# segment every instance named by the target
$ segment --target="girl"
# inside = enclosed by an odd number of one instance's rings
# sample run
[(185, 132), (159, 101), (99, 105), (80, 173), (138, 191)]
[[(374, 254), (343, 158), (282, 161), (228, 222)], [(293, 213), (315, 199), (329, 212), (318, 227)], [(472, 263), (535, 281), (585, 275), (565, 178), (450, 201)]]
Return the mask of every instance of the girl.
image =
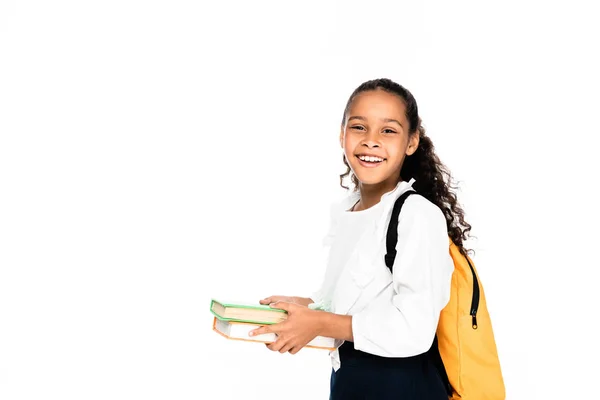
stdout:
[[(333, 368), (330, 384), (330, 399), (411, 399), (420, 400), (449, 398), (443, 381), (427, 353), (433, 345), (440, 312), (448, 302), (454, 265), (449, 252), (449, 236), (463, 252), (463, 241), (471, 227), (464, 220), (464, 214), (449, 186), (450, 176), (436, 155), (432, 143), (421, 124), (415, 99), (407, 89), (388, 79), (378, 79), (363, 83), (351, 94), (344, 111), (340, 136), (344, 162), (348, 169), (339, 179), (343, 188), (343, 178), (350, 175), (355, 188), (344, 201), (333, 207), (331, 227), (325, 241), (329, 254), (326, 273), (320, 290), (311, 298), (271, 296), (259, 302), (288, 311), (288, 319), (281, 323), (256, 329), (251, 335), (273, 332), (279, 337), (267, 347), (274, 351), (296, 353), (317, 335), (336, 338), (338, 347), (331, 355)], [(407, 190), (415, 190), (419, 195), (408, 196), (399, 217), (397, 251), (392, 274), (385, 264), (386, 232), (395, 200)]]

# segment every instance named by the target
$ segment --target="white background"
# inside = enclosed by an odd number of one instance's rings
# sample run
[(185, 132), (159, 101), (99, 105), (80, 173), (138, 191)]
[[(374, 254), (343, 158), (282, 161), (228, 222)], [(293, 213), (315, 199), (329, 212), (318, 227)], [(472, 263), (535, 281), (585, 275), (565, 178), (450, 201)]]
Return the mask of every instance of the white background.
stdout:
[(261, 344), (230, 342), (212, 332), (208, 307), (211, 296), (256, 300), (270, 294), (308, 295), (318, 286), (323, 266), (316, 261), (330, 203), (342, 195), (337, 176), (344, 171), (337, 139), (343, 107), (352, 90), (364, 80), (387, 76), (406, 86), (416, 96), (424, 122), (440, 156), (460, 184), (459, 197), (476, 237), (469, 242), (485, 288), (505, 376), (508, 399), (576, 399), (597, 397), (597, 333), (588, 326), (597, 317), (598, 175), (598, 23), (590, 2), (456, 2), (196, 1), (1, 1), (0, 12), (0, 399), (327, 399), (330, 368), (327, 353), (307, 348), (294, 356), (270, 352)]

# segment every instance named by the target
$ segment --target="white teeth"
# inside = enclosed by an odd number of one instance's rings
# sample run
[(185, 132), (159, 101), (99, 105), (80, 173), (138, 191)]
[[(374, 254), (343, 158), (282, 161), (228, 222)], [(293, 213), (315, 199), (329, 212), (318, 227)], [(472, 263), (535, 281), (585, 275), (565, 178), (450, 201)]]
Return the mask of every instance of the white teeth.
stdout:
[(383, 159), (378, 157), (370, 156), (359, 156), (359, 159), (363, 160), (361, 161), (374, 162), (379, 162), (383, 161)]

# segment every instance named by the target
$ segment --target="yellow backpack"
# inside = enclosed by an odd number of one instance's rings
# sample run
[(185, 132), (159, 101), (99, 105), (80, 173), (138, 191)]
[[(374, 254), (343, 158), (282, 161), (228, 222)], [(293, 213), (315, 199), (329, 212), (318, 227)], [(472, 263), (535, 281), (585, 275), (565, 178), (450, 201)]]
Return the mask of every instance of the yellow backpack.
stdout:
[[(449, 249), (455, 268), (452, 278), (450, 300), (441, 313), (435, 339), (431, 348), (428, 352), (446, 384), (449, 399), (476, 400), (505, 400), (505, 388), (490, 318), (482, 286), (472, 260), (461, 253), (458, 247), (450, 240)], [(393, 209), (386, 239), (387, 253), (385, 257), (386, 264), (391, 271), (396, 253), (398, 217), (403, 204), (408, 196), (417, 192), (408, 190), (397, 199)]]

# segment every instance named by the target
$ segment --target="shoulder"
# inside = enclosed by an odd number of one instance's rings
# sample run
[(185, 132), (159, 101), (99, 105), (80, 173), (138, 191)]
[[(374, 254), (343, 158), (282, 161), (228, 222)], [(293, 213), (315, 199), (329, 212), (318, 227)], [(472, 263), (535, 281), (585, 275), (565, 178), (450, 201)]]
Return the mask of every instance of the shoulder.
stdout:
[(423, 196), (418, 194), (409, 195), (405, 202), (399, 216), (399, 225), (406, 224), (415, 225), (423, 225), (433, 227), (442, 227), (446, 230), (446, 219), (441, 209), (435, 204)]

